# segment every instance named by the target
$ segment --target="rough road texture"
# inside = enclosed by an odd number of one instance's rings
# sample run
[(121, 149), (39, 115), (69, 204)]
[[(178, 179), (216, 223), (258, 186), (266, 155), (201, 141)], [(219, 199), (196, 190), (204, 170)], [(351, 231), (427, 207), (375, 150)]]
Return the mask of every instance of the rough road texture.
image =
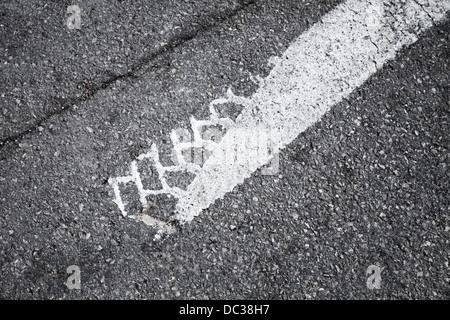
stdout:
[[(224, 95), (230, 86), (237, 95), (249, 96), (258, 88), (250, 77), (268, 75), (272, 66), (268, 62), (271, 56), (281, 56), (289, 44), (341, 1), (262, 1), (232, 2), (218, 9), (218, 2), (192, 1), (190, 12), (185, 1), (155, 1), (148, 11), (126, 2), (114, 4), (81, 2), (83, 27), (69, 32), (65, 25), (67, 2), (37, 1), (35, 7), (17, 4), (1, 4), (2, 55), (1, 60), (2, 138), (0, 170), (0, 296), (6, 299), (29, 298), (167, 298), (313, 298), (422, 298), (449, 299), (449, 170), (449, 101), (449, 18), (422, 34), (417, 42), (404, 49), (363, 85), (287, 146), (280, 156), (280, 170), (277, 176), (264, 176), (258, 171), (183, 227), (163, 241), (153, 241), (156, 231), (143, 223), (122, 216), (107, 179), (127, 175), (130, 163), (157, 141), (159, 148), (172, 148), (170, 134), (174, 128), (189, 128), (191, 115), (200, 120), (209, 116), (209, 102)], [(209, 23), (187, 38), (144, 63), (140, 63), (178, 31), (176, 21), (202, 22), (195, 10)], [(173, 212), (174, 202), (169, 198), (155, 197), (151, 209), (163, 219)], [(380, 291), (367, 289), (367, 267), (377, 264), (382, 267)], [(69, 265), (81, 267), (81, 290), (69, 290), (65, 285)], [(60, 71), (58, 80), (44, 64), (46, 60), (30, 51), (45, 54)], [(137, 41), (130, 37), (124, 50), (111, 40), (129, 37), (128, 27), (136, 30)], [(72, 103), (45, 100), (51, 96), (77, 98)], [(43, 32), (56, 41), (53, 48), (45, 44)], [(49, 20), (33, 29), (32, 19)], [(146, 41), (144, 34), (152, 32), (154, 41)], [(119, 77), (136, 65), (132, 75)], [(84, 88), (97, 88), (83, 97)], [(130, 205), (141, 203), (138, 199), (127, 199)], [(150, 10), (155, 15), (144, 24)], [(91, 50), (96, 42), (104, 49)], [(90, 85), (75, 89), (83, 81)], [(105, 73), (108, 68), (115, 70), (113, 75)], [(38, 67), (34, 76), (32, 62)]]

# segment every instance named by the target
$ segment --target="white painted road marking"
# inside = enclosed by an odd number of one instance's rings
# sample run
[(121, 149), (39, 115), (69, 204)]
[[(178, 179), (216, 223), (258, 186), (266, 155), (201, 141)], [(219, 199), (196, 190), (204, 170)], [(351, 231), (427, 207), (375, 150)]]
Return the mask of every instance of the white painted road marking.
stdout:
[[(241, 183), (260, 167), (266, 164), (283, 148), (309, 127), (315, 123), (332, 107), (347, 97), (388, 61), (394, 58), (400, 49), (417, 41), (419, 34), (431, 27), (435, 23), (443, 19), (450, 8), (450, 0), (363, 1), (359, 0), (348, 0), (327, 14), (316, 24), (294, 41), (282, 56), (276, 59), (275, 66), (265, 79), (261, 79), (260, 86), (250, 98), (239, 97), (229, 93), (228, 97), (212, 101), (210, 107), (212, 119), (217, 121), (216, 104), (231, 102), (243, 105), (244, 109), (235, 121), (227, 124), (227, 131), (220, 141), (209, 148), (212, 153), (202, 167), (195, 171), (196, 176), (187, 189), (177, 195), (178, 201), (174, 218), (182, 223), (189, 222), (215, 201)], [(257, 151), (260, 146), (260, 136), (269, 136), (273, 147), (272, 152), (261, 155)], [(238, 158), (228, 156), (230, 151), (242, 148)], [(120, 178), (113, 178), (112, 183), (115, 189)], [(148, 223), (154, 227), (155, 223)]]

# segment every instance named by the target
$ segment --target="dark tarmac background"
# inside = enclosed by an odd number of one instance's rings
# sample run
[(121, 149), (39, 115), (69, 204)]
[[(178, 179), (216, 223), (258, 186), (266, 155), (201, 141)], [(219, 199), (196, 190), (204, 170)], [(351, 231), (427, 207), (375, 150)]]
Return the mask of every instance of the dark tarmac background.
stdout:
[[(250, 95), (256, 87), (250, 76), (266, 76), (270, 70), (269, 58), (281, 55), (290, 42), (342, 1), (180, 1), (30, 1), (20, 0), (0, 3), (0, 102), (0, 297), (4, 299), (417, 299), (450, 299), (449, 244), (449, 28), (449, 19), (426, 32), (414, 45), (401, 51), (396, 58), (281, 152), (279, 175), (265, 176), (258, 172), (173, 235), (160, 242), (152, 241), (155, 231), (145, 225), (121, 216), (107, 178), (126, 174), (130, 162), (156, 142), (164, 150), (172, 129), (187, 126), (191, 115), (200, 118), (208, 116), (208, 103), (232, 88), (236, 94)], [(381, 290), (368, 290), (366, 269), (373, 264), (381, 267)], [(81, 290), (67, 288), (66, 268), (75, 264), (81, 269)], [(81, 10), (81, 29), (67, 29), (67, 6), (78, 4)], [(174, 203), (160, 198), (156, 209), (161, 217), (169, 217)]]

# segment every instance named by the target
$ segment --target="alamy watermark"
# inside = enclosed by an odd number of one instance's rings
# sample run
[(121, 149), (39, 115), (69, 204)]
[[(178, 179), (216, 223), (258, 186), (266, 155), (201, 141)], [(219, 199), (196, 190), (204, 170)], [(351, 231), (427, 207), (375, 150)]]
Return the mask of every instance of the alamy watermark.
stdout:
[(370, 276), (367, 278), (366, 285), (368, 289), (372, 290), (376, 289), (377, 290), (381, 289), (381, 275), (382, 269), (380, 266), (376, 265), (371, 265), (367, 268), (366, 273), (366, 274)]
[(382, 19), (384, 15), (384, 9), (382, 4), (371, 4), (366, 10), (366, 17), (365, 21), (367, 26), (371, 29), (379, 29), (382, 27), (383, 23), (382, 24)]
[[(203, 166), (213, 154), (216, 159), (220, 159), (223, 165), (244, 165), (254, 161), (253, 159), (260, 159), (261, 175), (276, 175), (279, 171), (279, 151), (277, 147), (279, 144), (279, 135), (277, 130), (266, 130), (262, 128), (242, 129), (236, 130), (229, 137), (225, 137), (226, 133), (214, 127), (210, 127), (202, 132), (200, 139), (193, 134), (187, 129), (181, 128), (174, 131), (176, 143), (171, 155), (171, 159), (175, 164), (179, 164), (180, 152), (184, 162), (194, 164), (199, 166)], [(196, 145), (196, 141), (202, 141), (202, 143)]]
[(72, 265), (67, 268), (66, 272), (70, 275), (65, 283), (65, 284), (70, 290), (75, 289), (81, 289), (81, 271), (78, 265)]
[(68, 28), (72, 30), (75, 29), (81, 29), (81, 10), (79, 6), (77, 5), (71, 5), (67, 7), (67, 13), (69, 16), (66, 21), (66, 24)]

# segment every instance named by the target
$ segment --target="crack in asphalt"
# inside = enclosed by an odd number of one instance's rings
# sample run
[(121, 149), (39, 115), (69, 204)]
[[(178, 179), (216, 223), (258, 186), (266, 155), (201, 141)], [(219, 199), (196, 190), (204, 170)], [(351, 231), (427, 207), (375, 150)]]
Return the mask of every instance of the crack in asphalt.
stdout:
[(19, 145), (20, 141), (30, 134), (36, 132), (37, 128), (53, 116), (57, 116), (62, 114), (78, 103), (84, 102), (90, 99), (96, 94), (102, 90), (106, 89), (119, 80), (136, 77), (135, 74), (157, 58), (167, 53), (172, 51), (178, 47), (195, 38), (200, 34), (208, 31), (227, 20), (256, 2), (256, 0), (241, 0), (236, 7), (227, 9), (223, 12), (210, 14), (191, 24), (197, 26), (192, 30), (187, 32), (183, 31), (169, 40), (157, 50), (142, 58), (129, 68), (127, 72), (117, 75), (112, 76), (107, 80), (94, 87), (89, 88), (85, 88), (84, 92), (78, 97), (73, 97), (65, 99), (66, 100), (59, 109), (49, 113), (21, 132), (0, 140), (0, 161), (5, 160), (10, 152), (16, 149)]

